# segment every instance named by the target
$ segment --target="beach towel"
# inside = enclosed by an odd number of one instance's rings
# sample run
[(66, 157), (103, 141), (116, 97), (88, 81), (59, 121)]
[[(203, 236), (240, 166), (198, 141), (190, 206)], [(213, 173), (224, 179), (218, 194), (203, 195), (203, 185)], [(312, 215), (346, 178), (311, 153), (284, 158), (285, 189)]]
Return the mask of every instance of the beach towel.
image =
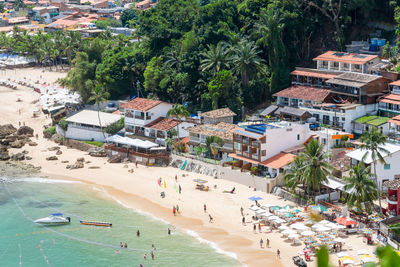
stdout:
[(168, 188), (167, 187), (165, 180), (164, 181), (164, 188)]
[(161, 184), (161, 179), (157, 179), (157, 184), (161, 187), (162, 187)]

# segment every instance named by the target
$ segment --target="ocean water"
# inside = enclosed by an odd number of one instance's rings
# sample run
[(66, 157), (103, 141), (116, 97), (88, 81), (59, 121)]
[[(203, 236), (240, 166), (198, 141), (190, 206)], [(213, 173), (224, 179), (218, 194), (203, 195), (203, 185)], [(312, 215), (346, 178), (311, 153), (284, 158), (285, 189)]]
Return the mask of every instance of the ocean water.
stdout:
[[(147, 266), (241, 266), (233, 254), (222, 251), (214, 245), (196, 237), (196, 233), (173, 230), (172, 235), (168, 235), (167, 230), (171, 225), (150, 216), (130, 210), (113, 200), (100, 188), (85, 184), (50, 180), (38, 178), (31, 179), (26, 178), (0, 184), (0, 266), (134, 266), (141, 264)], [(34, 224), (32, 220), (46, 216), (54, 212), (61, 212), (71, 217), (71, 224), (62, 226), (45, 227)], [(113, 222), (113, 226), (110, 228), (80, 225), (79, 219)], [(153, 243), (156, 247), (154, 260), (149, 256)], [(120, 241), (128, 244), (128, 249), (122, 249), (118, 246)], [(141, 236), (137, 237), (136, 232), (139, 228)], [(146, 252), (147, 260), (142, 257)], [(120, 250), (118, 255), (115, 250)]]

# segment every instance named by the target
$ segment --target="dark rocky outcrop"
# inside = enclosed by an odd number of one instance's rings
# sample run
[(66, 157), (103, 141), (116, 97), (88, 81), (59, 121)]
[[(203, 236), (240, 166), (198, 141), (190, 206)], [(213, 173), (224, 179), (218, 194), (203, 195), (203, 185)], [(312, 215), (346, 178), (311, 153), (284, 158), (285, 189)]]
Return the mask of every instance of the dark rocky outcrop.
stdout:
[(55, 160), (58, 160), (58, 157), (56, 156), (50, 156), (45, 159), (49, 161)]
[(34, 131), (31, 127), (27, 126), (21, 126), (17, 131), (17, 135), (25, 135), (31, 137), (33, 136)]

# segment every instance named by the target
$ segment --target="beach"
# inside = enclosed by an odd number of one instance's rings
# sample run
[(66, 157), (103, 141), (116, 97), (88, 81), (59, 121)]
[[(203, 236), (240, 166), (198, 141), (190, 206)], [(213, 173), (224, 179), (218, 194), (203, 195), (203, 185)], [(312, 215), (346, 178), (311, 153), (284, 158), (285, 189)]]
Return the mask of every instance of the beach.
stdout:
[[(58, 145), (42, 136), (43, 125), (49, 124), (51, 119), (42, 113), (37, 117), (32, 117), (32, 110), (38, 105), (31, 103), (39, 97), (33, 90), (19, 85), (17, 91), (0, 86), (0, 124), (10, 123), (16, 126), (20, 123), (32, 127), (39, 136), (38, 140), (31, 138), (39, 145), (23, 147), (32, 158), (28, 163), (41, 167), (41, 175), (46, 178), (80, 181), (102, 188), (113, 199), (122, 205), (131, 209), (150, 214), (171, 224), (175, 227), (209, 244), (217, 250), (233, 257), (246, 266), (293, 266), (292, 256), (296, 256), (303, 246), (294, 246), (283, 239), (278, 232), (268, 233), (253, 233), (253, 225), (250, 217), (255, 214), (247, 208), (254, 203), (247, 198), (253, 196), (263, 197), (261, 203), (265, 203), (282, 206), (287, 204), (297, 206), (274, 195), (256, 191), (251, 188), (228, 181), (194, 173), (190, 173), (173, 167), (148, 167), (140, 165), (136, 167), (134, 163), (108, 163), (105, 158), (91, 157), (85, 152), (61, 146), (62, 155), (57, 155), (58, 160), (48, 162), (45, 157), (54, 156), (55, 152), (47, 149)], [(40, 69), (31, 68), (4, 71), (0, 74), (0, 78), (21, 78), (26, 77), (43, 82), (54, 83), (57, 79), (67, 74), (48, 71), (44, 72)], [(198, 178), (205, 179), (212, 190), (208, 192), (196, 190), (193, 180)], [(86, 163), (84, 168), (71, 170), (66, 169), (66, 165), (74, 163), (80, 156), (91, 163)], [(358, 237), (348, 238), (348, 243), (355, 247), (363, 241)], [(270, 241), (270, 247), (261, 249), (259, 244), (260, 238)], [(243, 206), (247, 221), (246, 226), (242, 225), (241, 207)], [(180, 215), (174, 216), (171, 208), (179, 204)], [(226, 190), (230, 190), (235, 186), (235, 194), (222, 193)], [(278, 248), (282, 254), (279, 260), (276, 254)], [(160, 177), (163, 182), (160, 187), (157, 182)], [(165, 198), (160, 197), (160, 192), (165, 192)], [(213, 216), (213, 222), (209, 222), (209, 215)], [(182, 189), (181, 195), (177, 189), (179, 185)], [(205, 203), (207, 208), (206, 213), (203, 208)], [(18, 151), (10, 149), (11, 153)], [(70, 163), (60, 163), (67, 160)], [(127, 171), (133, 169), (133, 174)], [(18, 98), (23, 101), (17, 103)], [(314, 260), (311, 266), (316, 265)], [(92, 169), (88, 167), (97, 167)]]

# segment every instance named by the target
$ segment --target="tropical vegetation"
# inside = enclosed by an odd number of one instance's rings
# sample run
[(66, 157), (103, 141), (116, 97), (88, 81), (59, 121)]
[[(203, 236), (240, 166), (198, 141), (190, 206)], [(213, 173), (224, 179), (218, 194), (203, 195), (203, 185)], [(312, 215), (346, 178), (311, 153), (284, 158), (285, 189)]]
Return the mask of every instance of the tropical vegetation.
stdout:
[(376, 170), (376, 165), (378, 161), (384, 164), (385, 163), (384, 156), (389, 154), (389, 151), (382, 146), (387, 142), (387, 138), (377, 127), (372, 127), (369, 131), (365, 131), (360, 138), (362, 144), (359, 148), (366, 150), (362, 160), (365, 161), (370, 157), (373, 168), (373, 174), (375, 181), (375, 185), (377, 189), (376, 194), (377, 192), (377, 199), (378, 199), (381, 212), (382, 214), (382, 208), (380, 194), (381, 190), (381, 186), (378, 181)]

